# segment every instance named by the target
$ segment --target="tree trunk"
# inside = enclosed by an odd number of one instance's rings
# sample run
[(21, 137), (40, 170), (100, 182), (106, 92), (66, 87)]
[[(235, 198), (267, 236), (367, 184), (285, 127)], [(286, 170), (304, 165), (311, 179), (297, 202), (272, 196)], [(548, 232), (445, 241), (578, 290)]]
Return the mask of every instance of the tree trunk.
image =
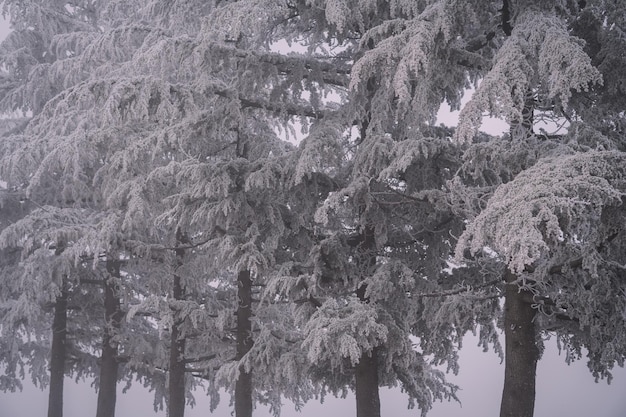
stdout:
[(378, 363), (377, 350), (375, 347), (370, 355), (363, 355), (356, 366), (355, 373), (355, 379), (356, 411), (357, 417), (380, 417), (380, 404), (379, 393), (378, 370)]
[[(253, 345), (251, 321), (252, 311), (252, 284), (250, 271), (245, 270), (238, 273), (238, 298), (237, 321), (237, 330), (236, 339), (237, 343), (236, 356), (236, 360), (240, 360), (251, 350)], [(239, 370), (240, 372), (235, 389), (235, 417), (251, 417), (253, 408), (252, 393), (252, 372), (246, 372), (242, 365)]]
[(517, 277), (507, 269), (504, 276), (506, 281), (504, 315), (505, 353), (505, 379), (500, 413), (500, 417), (532, 417), (534, 413), (536, 369), (539, 353), (536, 343), (536, 333), (535, 324), (533, 320), (536, 312), (528, 301), (532, 294), (528, 291), (519, 289), (515, 281)]
[(48, 411), (48, 417), (63, 417), (63, 397), (66, 349), (67, 323), (67, 306), (68, 292), (65, 287), (61, 290), (61, 294), (56, 299), (54, 310), (54, 316), (52, 328), (52, 339), (50, 369), (50, 381)]
[[(184, 417), (185, 405), (185, 364), (184, 360), (186, 339), (181, 336), (181, 327), (185, 319), (184, 317), (180, 317), (180, 311), (172, 311), (174, 317), (171, 332), (170, 341), (169, 375), (168, 398), (168, 417)], [(185, 289), (181, 277), (176, 273), (173, 277), (172, 295), (174, 300), (181, 300), (185, 299)], [(179, 267), (183, 265), (184, 249), (176, 249), (177, 265)], [(178, 244), (182, 243), (186, 240), (183, 234), (178, 229), (176, 238)]]
[[(517, 276), (507, 268), (504, 277), (506, 282), (504, 312), (505, 356), (505, 378), (500, 413), (500, 417), (533, 417), (535, 398), (536, 370), (539, 353), (536, 343), (536, 331), (534, 321), (536, 311), (531, 307), (532, 293), (519, 288), (516, 282)], [(514, 140), (523, 141), (533, 134), (534, 116), (534, 96), (531, 89), (526, 94), (521, 120), (512, 121), (510, 129), (510, 135)], [(508, 10), (508, 2), (504, 2), (504, 8)]]
[(117, 381), (118, 377), (117, 342), (113, 339), (119, 330), (121, 325), (122, 313), (120, 307), (120, 302), (115, 288), (120, 276), (120, 265), (119, 261), (113, 260), (108, 260), (106, 265), (109, 276), (104, 285), (105, 324), (102, 345), (102, 352), (100, 360), (100, 385), (98, 395), (96, 417), (114, 417), (115, 413)]
[[(362, 354), (359, 362), (355, 368), (355, 389), (357, 417), (380, 417), (379, 381), (378, 380), (378, 349), (374, 348), (372, 352)], [(362, 278), (372, 274), (376, 265), (376, 247), (374, 229), (371, 225), (367, 225), (361, 234), (360, 244), (357, 248), (358, 253), (357, 260), (358, 265)], [(360, 301), (368, 304), (370, 298), (366, 297), (367, 285), (361, 284), (357, 289), (356, 293)]]

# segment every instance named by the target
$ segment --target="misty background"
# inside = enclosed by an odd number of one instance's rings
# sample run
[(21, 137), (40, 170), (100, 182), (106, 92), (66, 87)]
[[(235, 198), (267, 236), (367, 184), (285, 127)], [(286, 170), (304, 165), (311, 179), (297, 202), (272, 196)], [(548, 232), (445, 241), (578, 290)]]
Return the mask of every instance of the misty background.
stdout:
[[(569, 366), (565, 363), (564, 354), (560, 355), (553, 339), (546, 342), (546, 350), (538, 365), (535, 417), (626, 417), (626, 369), (615, 368), (612, 384), (600, 380), (597, 384), (587, 369), (583, 358)], [(465, 337), (463, 347), (460, 353), (460, 372), (458, 376), (448, 375), (450, 381), (460, 386), (458, 394), (461, 403), (435, 403), (433, 409), (428, 413), (428, 417), (485, 417), (498, 415), (503, 385), (504, 368), (494, 351), (484, 352), (477, 345), (477, 339), (470, 335)], [(25, 380), (23, 392), (0, 393), (0, 417), (30, 417), (47, 415), (47, 391), (41, 391)], [(97, 397), (90, 380), (76, 382), (66, 377), (64, 408), (66, 417), (79, 417), (95, 415)], [(351, 395), (345, 399), (326, 398), (323, 404), (311, 400), (299, 413), (294, 410), (293, 404), (285, 402), (281, 415), (287, 417), (317, 417), (322, 413), (327, 417), (355, 416), (355, 398)], [(125, 383), (119, 383), (118, 388), (117, 417), (150, 415), (165, 416), (165, 411), (153, 412), (153, 395), (139, 384), (134, 385), (126, 394), (121, 393)], [(421, 415), (418, 409), (408, 410), (406, 397), (397, 389), (381, 389), (381, 415), (388, 417), (415, 417)], [(185, 417), (197, 417), (210, 415), (208, 398), (201, 392), (196, 392), (196, 407), (187, 407)], [(224, 393), (219, 407), (212, 415), (225, 417), (231, 415), (232, 409), (229, 405), (229, 395)], [(255, 417), (270, 417), (269, 409), (257, 405)]]

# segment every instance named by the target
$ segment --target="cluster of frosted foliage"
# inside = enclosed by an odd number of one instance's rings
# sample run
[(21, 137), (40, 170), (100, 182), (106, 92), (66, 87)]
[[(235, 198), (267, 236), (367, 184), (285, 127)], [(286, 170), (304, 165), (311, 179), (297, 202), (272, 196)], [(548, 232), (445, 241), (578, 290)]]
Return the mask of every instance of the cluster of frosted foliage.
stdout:
[(117, 247), (122, 237), (120, 226), (121, 222), (120, 213), (116, 211), (96, 211), (79, 208), (62, 208), (51, 206), (44, 206), (37, 209), (3, 229), (0, 235), (0, 248), (20, 248), (23, 259), (29, 267), (37, 268), (43, 258), (51, 257), (54, 251), (48, 247), (54, 247), (60, 242), (65, 242), (66, 247), (63, 251), (62, 257), (67, 264), (64, 270), (54, 272), (54, 280), (59, 286), (64, 277), (71, 275), (70, 268), (77, 266), (83, 262), (85, 258), (89, 258), (95, 267), (98, 262), (98, 258), (89, 256), (95, 253), (105, 253)]
[(370, 0), (329, 0), (325, 1), (310, 1), (309, 3), (314, 6), (323, 7), (325, 12), (326, 19), (330, 24), (335, 26), (338, 32), (342, 32), (347, 28), (361, 31), (367, 26), (366, 21), (371, 14), (377, 12), (378, 8), (378, 2)]
[(418, 160), (434, 158), (437, 154), (448, 147), (449, 143), (443, 141), (439, 138), (433, 138), (419, 137), (398, 142), (394, 142), (392, 147), (389, 152), (390, 161), (385, 168), (380, 171), (379, 179), (393, 179), (399, 173), (404, 172)]
[(513, 272), (520, 273), (540, 260), (553, 256), (557, 247), (564, 247), (586, 257), (600, 238), (597, 234), (602, 211), (608, 207), (620, 206), (626, 189), (625, 169), (626, 155), (613, 151), (590, 151), (590, 152), (540, 160), (537, 164), (518, 175), (514, 180), (499, 187), (490, 199), (485, 209), (470, 223), (459, 239), (456, 250), (457, 261), (462, 261), (464, 250), (469, 249), (472, 254), (481, 253), (486, 246), (495, 250), (506, 262)]
[(2, 64), (7, 69), (8, 77), (11, 81), (10, 87), (4, 92), (0, 105), (5, 110), (15, 110), (39, 112), (45, 103), (62, 89), (89, 77), (89, 71), (94, 65), (83, 63), (83, 68), (78, 67), (81, 62), (78, 56), (86, 50), (101, 30), (96, 24), (98, 5), (75, 2), (72, 6), (62, 2), (44, 2), (32, 1), (3, 1), (3, 11), (10, 15), (13, 30), (2, 45)]
[(345, 152), (342, 148), (341, 143), (338, 139), (342, 137), (343, 127), (340, 123), (320, 123), (312, 125), (308, 136), (301, 143), (299, 149), (299, 156), (296, 162), (294, 176), (294, 182), (299, 183), (315, 172), (330, 173), (332, 169), (338, 165)]
[[(220, 7), (215, 9), (204, 21), (202, 27), (202, 31), (205, 36), (210, 32), (212, 40), (222, 41), (236, 43), (244, 38), (248, 40), (253, 39), (260, 39), (257, 34), (264, 33), (266, 28), (276, 20), (289, 18), (290, 12), (290, 3), (284, 0), (246, 0), (240, 3), (227, 3)], [(261, 41), (269, 41), (269, 39), (261, 39)]]
[(89, 215), (80, 209), (72, 210), (65, 210), (50, 206), (45, 206), (9, 225), (0, 232), (0, 243), (2, 248), (13, 247), (20, 247), (24, 258), (34, 250), (39, 248), (43, 245), (51, 243), (55, 244), (60, 241), (72, 241), (78, 238), (83, 227), (85, 218)]
[(315, 364), (328, 362), (331, 368), (340, 371), (345, 371), (346, 364), (357, 365), (362, 355), (367, 354), (386, 341), (387, 330), (384, 325), (377, 323), (378, 314), (373, 306), (361, 302), (355, 297), (350, 297), (343, 299), (330, 299), (315, 311), (303, 330), (304, 338), (302, 345), (306, 352), (310, 361)]
[(367, 193), (369, 189), (369, 182), (367, 178), (363, 176), (359, 176), (339, 192), (335, 192), (330, 195), (316, 211), (314, 218), (316, 222), (326, 225), (330, 223), (333, 213), (341, 214), (347, 201), (362, 202), (367, 197)]
[[(458, 90), (468, 86), (466, 72), (455, 65), (449, 65), (453, 59), (440, 53), (443, 48), (450, 48), (457, 43), (455, 39), (468, 22), (478, 26), (479, 19), (476, 15), (473, 4), (464, 2), (442, 0), (423, 5), (419, 9), (414, 5), (408, 13), (384, 21), (371, 28), (361, 37), (360, 45), (365, 54), (354, 64), (350, 86), (353, 91), (367, 90), (368, 80), (377, 79), (377, 89), (371, 100), (374, 127), (384, 128), (385, 120), (387, 125), (392, 120), (434, 121), (436, 110), (443, 99), (447, 100), (454, 106), (458, 105)], [(402, 7), (397, 12), (401, 12), (406, 8)]]
[[(471, 141), (482, 123), (484, 111), (495, 117), (503, 117), (510, 123), (523, 121), (523, 113), (530, 90), (541, 95), (541, 100), (551, 100), (565, 110), (573, 90), (586, 91), (592, 84), (602, 84), (601, 73), (592, 65), (590, 57), (583, 51), (583, 42), (569, 34), (565, 22), (554, 14), (526, 11), (519, 17), (511, 34), (504, 42), (498, 51), (490, 71), (486, 74), (467, 105), (461, 111), (455, 138), (462, 142)], [(535, 92), (536, 85), (540, 89)]]
[[(124, 79), (116, 82), (103, 80), (82, 83), (51, 100), (29, 126), (25, 132), (32, 140), (26, 145), (17, 137), (5, 144), (11, 152), (3, 153), (2, 174), (16, 182), (28, 181), (30, 196), (42, 204), (50, 202), (85, 206), (94, 204), (99, 197), (93, 186), (94, 177), (102, 177), (100, 182), (114, 179), (100, 171), (105, 163), (114, 162), (117, 168), (115, 179), (121, 181), (120, 171), (134, 175), (143, 167), (132, 162), (128, 152), (118, 151), (127, 143), (147, 142), (154, 136), (144, 133), (150, 121), (159, 120), (165, 124), (181, 118), (181, 112), (194, 111), (196, 104), (190, 92), (182, 89), (175, 90), (167, 83), (152, 79)], [(108, 199), (111, 204), (119, 199), (120, 190), (107, 189)], [(55, 180), (62, 175), (63, 181)]]
[(360, 151), (355, 155), (353, 171), (367, 178), (376, 178), (381, 170), (388, 165), (388, 162), (394, 142), (389, 135), (385, 135), (369, 134), (360, 145)]
[(40, 36), (43, 43), (46, 44), (56, 35), (60, 33), (67, 32), (68, 28), (77, 29), (84, 29), (92, 27), (90, 20), (96, 7), (89, 7), (85, 4), (81, 5), (77, 2), (75, 7), (70, 10), (65, 8), (67, 1), (52, 1), (44, 2), (36, 0), (9, 0), (3, 2), (2, 9), (3, 13), (10, 15), (12, 24), (16, 30), (36, 30)]

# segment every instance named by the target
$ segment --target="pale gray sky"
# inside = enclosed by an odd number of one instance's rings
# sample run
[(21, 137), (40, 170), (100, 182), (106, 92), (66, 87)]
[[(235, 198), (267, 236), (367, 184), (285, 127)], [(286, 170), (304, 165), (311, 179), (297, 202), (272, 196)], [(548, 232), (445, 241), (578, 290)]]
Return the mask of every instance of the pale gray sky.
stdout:
[[(626, 371), (620, 367), (616, 371), (614, 380), (610, 386), (603, 382), (595, 383), (583, 360), (569, 366), (565, 364), (563, 356), (559, 356), (554, 343), (548, 341), (548, 347), (538, 367), (536, 408), (535, 417), (625, 417), (626, 411)], [(483, 353), (472, 336), (467, 336), (461, 353), (461, 370), (458, 376), (450, 376), (451, 381), (461, 386), (462, 390), (459, 394), (463, 406), (456, 403), (437, 403), (428, 415), (432, 417), (479, 417), (498, 416), (504, 369), (494, 352)], [(0, 393), (0, 416), (22, 417), (45, 416), (47, 408), (47, 393), (25, 383), (26, 387), (22, 393)], [(282, 415), (286, 417), (342, 417), (355, 416), (355, 405), (353, 396), (343, 399), (328, 398), (323, 405), (316, 402), (307, 403), (302, 413), (295, 412), (292, 405), (285, 404)], [(88, 381), (78, 384), (66, 378), (65, 417), (81, 417), (95, 415), (96, 395)], [(121, 417), (130, 416), (165, 416), (164, 412), (154, 413), (152, 408), (153, 396), (140, 386), (133, 387), (127, 394), (121, 394), (121, 383), (118, 392), (117, 415)], [(382, 389), (381, 393), (382, 413), (383, 417), (419, 417), (419, 410), (407, 410), (406, 396), (397, 390)], [(208, 400), (199, 392), (196, 407), (185, 412), (187, 417), (209, 416)], [(227, 417), (232, 410), (228, 405), (228, 396), (223, 396), (222, 403), (213, 415)], [(270, 417), (266, 408), (256, 408), (255, 417)]]

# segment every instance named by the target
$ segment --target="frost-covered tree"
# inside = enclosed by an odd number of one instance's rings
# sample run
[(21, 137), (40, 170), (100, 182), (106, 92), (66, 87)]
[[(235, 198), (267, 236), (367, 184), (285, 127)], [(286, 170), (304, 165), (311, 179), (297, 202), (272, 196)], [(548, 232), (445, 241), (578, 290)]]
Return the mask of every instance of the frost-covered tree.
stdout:
[[(624, 351), (620, 333), (612, 325), (624, 319), (610, 313), (624, 304), (619, 276), (613, 269), (612, 246), (620, 244), (620, 227), (614, 225), (612, 217), (619, 218), (622, 195), (621, 166), (623, 134), (620, 129), (623, 110), (611, 73), (614, 63), (601, 53), (602, 48), (623, 48), (622, 34), (623, 10), (605, 2), (566, 2), (556, 5), (504, 1), (501, 18), (501, 42), (494, 51), (492, 62), (468, 105), (462, 110), (456, 136), (461, 141), (472, 140), (484, 112), (503, 117), (510, 123), (511, 129), (503, 138), (469, 145), (461, 175), (472, 191), (452, 183), (453, 194), (471, 221), (457, 244), (457, 255), (460, 260), (464, 251), (476, 261), (503, 264), (505, 309), (503, 324), (506, 342), (505, 384), (500, 416), (522, 415), (533, 416), (536, 366), (542, 347), (539, 332), (553, 330), (569, 352), (579, 356), (582, 345), (589, 349), (589, 367), (596, 377), (610, 376), (609, 370), (615, 363), (622, 364)], [(612, 340), (608, 349), (599, 347), (598, 340)], [(564, 133), (555, 128), (558, 124), (567, 125)], [(598, 315), (599, 303), (608, 311)]]
[[(516, 397), (505, 390), (520, 384), (523, 388), (534, 385), (535, 366), (542, 348), (538, 331), (554, 331), (568, 353), (568, 361), (580, 356), (582, 346), (588, 350), (588, 366), (596, 378), (611, 377), (610, 370), (615, 363), (623, 365), (626, 352), (622, 333), (624, 303), (622, 275), (619, 258), (623, 232), (620, 220), (623, 216), (623, 153), (618, 151), (589, 151), (542, 159), (508, 183), (499, 187), (485, 208), (461, 236), (459, 248), (470, 248), (471, 253), (479, 253), (488, 247), (496, 251), (508, 268), (505, 298), (505, 336), (507, 340), (506, 354), (512, 364), (507, 363), (507, 375), (502, 410), (520, 406)], [(527, 412), (531, 415), (534, 392), (527, 390), (525, 399), (531, 403)]]
[[(27, 69), (16, 59), (8, 74), (18, 80), (6, 94), (8, 106), (35, 113), (24, 136), (13, 136), (10, 151), (5, 154), (4, 175), (15, 182), (23, 177), (30, 200), (56, 208), (62, 215), (74, 210), (101, 219), (81, 237), (73, 236), (73, 255), (80, 257), (88, 253), (96, 258), (104, 256), (114, 273), (111, 283), (123, 292), (128, 271), (120, 271), (114, 263), (139, 260), (153, 261), (157, 253), (175, 253), (174, 230), (185, 230), (191, 238), (204, 239), (204, 245), (189, 244), (204, 254), (208, 271), (227, 270), (240, 278), (240, 299), (252, 297), (252, 283), (271, 262), (282, 229), (280, 207), (274, 193), (268, 193), (280, 179), (282, 155), (287, 147), (278, 139), (273, 129), (285, 114), (318, 117), (322, 104), (301, 104), (299, 90), (272, 86), (290, 78), (300, 83), (302, 76), (341, 79), (321, 63), (302, 57), (291, 57), (236, 44), (222, 25), (212, 25), (220, 16), (202, 16), (212, 10), (203, 2), (174, 4), (109, 2), (90, 10), (88, 23), (77, 28), (48, 24), (37, 45), (43, 57), (55, 52), (53, 63), (29, 58)], [(252, 404), (251, 367), (252, 303), (240, 301), (239, 348), (233, 366), (220, 372), (228, 386), (240, 380), (240, 402), (248, 414)], [(62, 18), (81, 14), (84, 8), (60, 2), (50, 9), (36, 2), (24, 4), (9, 4), (12, 17), (25, 8), (22, 18), (25, 32), (37, 31), (39, 16)], [(185, 280), (185, 288), (198, 287), (208, 279), (197, 271), (189, 275), (171, 274), (176, 294), (177, 279)], [(118, 346), (121, 335), (114, 335), (103, 346), (103, 354), (113, 344), (124, 351), (136, 352), (132, 346)], [(173, 294), (163, 319), (171, 320), (180, 295)], [(117, 333), (119, 317), (106, 313), (107, 323)], [(109, 304), (119, 311), (119, 291)], [(187, 19), (192, 8), (197, 19)], [(174, 334), (176, 318), (168, 328)], [(255, 37), (253, 46), (263, 43)], [(18, 78), (25, 71), (30, 77)], [(15, 45), (7, 44), (10, 53)]]
[[(95, 348), (92, 342), (98, 335), (92, 315), (81, 310), (94, 310), (88, 306), (98, 298), (82, 292), (81, 283), (91, 275), (81, 265), (75, 266), (73, 257), (67, 256), (68, 248), (63, 238), (72, 238), (71, 225), (77, 226), (76, 219), (69, 220), (60, 226), (61, 220), (47, 209), (45, 213), (38, 213), (38, 209), (2, 229), (0, 241), (5, 252), (17, 253), (18, 257), (14, 265), (5, 264), (3, 270), (3, 316), (2, 337), (11, 340), (14, 347), (8, 351), (8, 376), (14, 373), (16, 364), (25, 362), (33, 381), (42, 387), (50, 386), (49, 415), (62, 416), (63, 392), (63, 380), (66, 373), (79, 378), (93, 375), (97, 368), (91, 349)], [(48, 377), (47, 370), (48, 365), (51, 371)]]
[[(304, 7), (298, 16), (316, 25), (303, 41), (312, 50), (324, 43), (341, 45), (344, 55), (354, 57), (350, 87), (336, 117), (323, 119), (312, 126), (310, 134), (302, 143), (294, 181), (299, 181), (313, 174), (331, 177), (336, 188), (317, 213), (317, 238), (310, 257), (299, 265), (300, 277), (282, 277), (277, 285), (296, 299), (309, 300), (300, 313), (305, 331), (304, 345), (314, 366), (315, 378), (336, 394), (349, 387), (356, 391), (358, 416), (379, 415), (378, 386), (400, 384), (425, 412), (433, 399), (450, 394), (440, 374), (432, 370), (424, 355), (437, 354), (436, 361), (454, 361), (453, 349), (432, 349), (453, 332), (463, 333), (474, 325), (473, 319), (451, 325), (443, 332), (428, 331), (424, 306), (419, 295), (442, 290), (439, 280), (451, 251), (448, 231), (459, 230), (460, 220), (447, 208), (442, 190), (445, 180), (451, 179), (459, 160), (459, 153), (449, 140), (450, 132), (431, 126), (437, 110), (443, 100), (457, 103), (468, 80), (468, 73), (458, 56), (439, 55), (436, 48), (446, 48), (455, 38), (456, 30), (463, 30), (469, 7), (440, 1), (430, 5), (404, 5), (326, 2), (321, 4), (326, 16)], [(422, 338), (424, 351), (419, 353), (413, 349), (410, 335), (431, 336)]]
[[(11, 15), (14, 31), (4, 43), (3, 61), (7, 74), (5, 79), (11, 81), (3, 91), (2, 104), (4, 111), (13, 111), (32, 116), (23, 129), (8, 136), (3, 144), (2, 178), (12, 187), (24, 191), (25, 199), (40, 207), (24, 219), (3, 232), (3, 245), (23, 247), (26, 274), (46, 284), (45, 276), (51, 275), (51, 292), (39, 285), (40, 297), (46, 294), (58, 294), (53, 325), (51, 372), (58, 383), (51, 384), (51, 398), (55, 403), (50, 415), (62, 415), (62, 384), (64, 369), (63, 341), (54, 339), (66, 335), (67, 314), (58, 309), (67, 306), (69, 286), (77, 292), (81, 282), (74, 272), (75, 267), (83, 268), (84, 259), (91, 258), (94, 271), (99, 269), (99, 258), (106, 264), (105, 273), (94, 292), (101, 295), (104, 309), (100, 323), (91, 323), (84, 328), (101, 329), (101, 334), (90, 339), (103, 341), (99, 347), (85, 342), (84, 350), (101, 350), (99, 370), (87, 373), (98, 378), (99, 393), (97, 413), (100, 417), (114, 415), (116, 385), (118, 378), (118, 338), (121, 326), (120, 281), (122, 277), (119, 266), (121, 249), (115, 231), (118, 226), (119, 214), (102, 206), (102, 193), (93, 187), (94, 173), (104, 157), (102, 148), (88, 140), (76, 141), (69, 133), (78, 128), (84, 134), (89, 123), (78, 126), (81, 116), (80, 109), (62, 107), (78, 97), (72, 94), (66, 97), (65, 93), (89, 77), (97, 63), (89, 59), (81, 62), (77, 57), (103, 28), (95, 17), (99, 12), (91, 3), (5, 2), (5, 6)], [(50, 250), (57, 252), (60, 267), (45, 269), (50, 262)]]
[[(74, 233), (77, 219), (65, 222), (51, 210), (40, 207), (28, 198), (22, 181), (13, 181), (4, 172), (2, 178), (6, 180), (2, 196), (2, 229), (0, 243), (3, 249), (2, 279), (2, 328), (1, 337), (6, 348), (3, 360), (6, 374), (2, 390), (13, 390), (21, 385), (15, 376), (30, 373), (32, 381), (42, 388), (50, 386), (48, 416), (61, 416), (63, 404), (63, 380), (67, 371), (78, 378), (92, 372), (95, 364), (88, 350), (94, 333), (77, 331), (78, 327), (86, 322), (74, 323), (72, 319), (78, 316), (73, 310), (83, 308), (88, 302), (77, 288), (81, 278), (85, 276), (80, 267), (72, 266), (74, 258), (65, 256), (66, 238)], [(3, 119), (3, 143), (5, 151), (11, 148), (12, 138), (20, 137), (27, 123), (26, 119)], [(47, 367), (51, 371), (48, 377)]]

